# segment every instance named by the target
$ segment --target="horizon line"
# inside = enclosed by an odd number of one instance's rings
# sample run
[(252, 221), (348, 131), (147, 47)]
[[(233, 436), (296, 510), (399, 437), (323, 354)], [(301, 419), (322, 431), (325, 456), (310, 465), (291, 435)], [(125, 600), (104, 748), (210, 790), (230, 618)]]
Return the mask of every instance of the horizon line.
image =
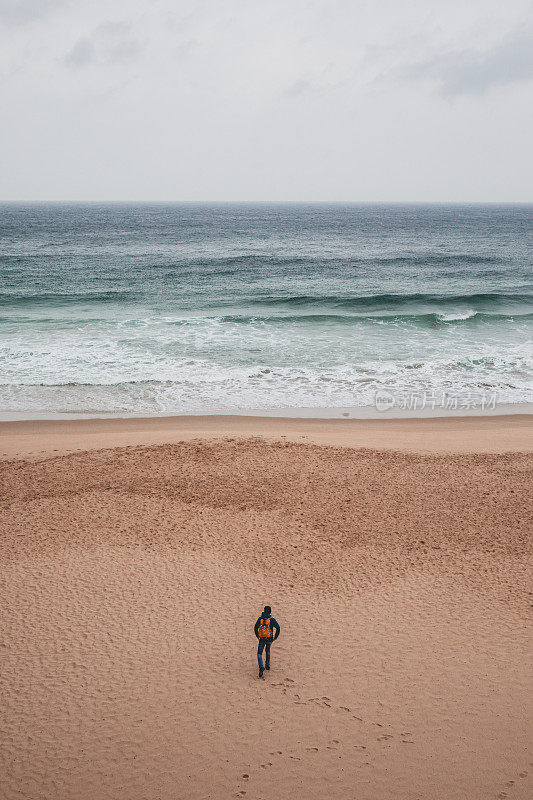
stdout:
[(202, 205), (533, 205), (533, 199), (529, 200), (301, 200), (257, 199), (223, 200), (203, 199), (199, 200), (183, 199), (0, 199), (0, 205), (31, 204), (137, 204)]

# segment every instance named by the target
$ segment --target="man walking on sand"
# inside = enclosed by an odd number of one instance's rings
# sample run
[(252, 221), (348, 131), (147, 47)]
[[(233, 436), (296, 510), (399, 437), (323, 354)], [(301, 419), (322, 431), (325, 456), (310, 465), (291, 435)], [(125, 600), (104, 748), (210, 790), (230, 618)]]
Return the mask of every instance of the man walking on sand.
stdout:
[[(271, 615), (271, 606), (265, 606), (263, 612), (258, 619), (254, 627), (254, 632), (258, 640), (258, 649), (257, 653), (259, 669), (259, 678), (263, 678), (264, 669), (270, 670), (270, 647), (273, 641), (277, 639), (280, 633), (280, 627), (276, 620)], [(262, 654), (264, 649), (266, 649), (266, 657), (265, 668), (263, 665)]]

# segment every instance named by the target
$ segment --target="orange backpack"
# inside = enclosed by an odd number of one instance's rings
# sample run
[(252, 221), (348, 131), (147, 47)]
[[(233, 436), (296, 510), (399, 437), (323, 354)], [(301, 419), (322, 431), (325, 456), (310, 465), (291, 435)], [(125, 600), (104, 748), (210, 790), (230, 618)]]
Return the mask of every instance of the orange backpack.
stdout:
[(271, 618), (261, 618), (260, 623), (258, 628), (259, 638), (271, 638), (272, 634), (271, 629)]

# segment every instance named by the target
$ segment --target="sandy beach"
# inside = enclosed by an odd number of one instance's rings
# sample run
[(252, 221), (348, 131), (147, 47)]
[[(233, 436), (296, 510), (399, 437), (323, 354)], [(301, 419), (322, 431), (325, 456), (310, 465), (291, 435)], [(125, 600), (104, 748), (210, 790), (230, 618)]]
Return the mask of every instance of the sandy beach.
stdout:
[[(29, 800), (384, 800), (524, 800), (532, 796), (530, 593), (532, 416), (376, 421), (293, 420), (234, 417), (12, 422), (0, 423), (1, 551), (0, 797)], [(258, 681), (253, 625), (265, 602), (270, 604), (282, 632), (272, 649), (272, 670)]]
[(222, 438), (259, 436), (270, 441), (283, 440), (333, 446), (395, 450), (423, 453), (476, 453), (531, 452), (533, 448), (533, 414), (520, 413), (495, 416), (476, 416), (394, 419), (332, 419), (301, 417), (266, 417), (239, 415), (222, 415), (112, 418), (10, 421), (0, 421), (0, 458), (41, 458), (46, 455), (63, 454), (82, 450), (182, 442), (197, 439), (218, 440)]

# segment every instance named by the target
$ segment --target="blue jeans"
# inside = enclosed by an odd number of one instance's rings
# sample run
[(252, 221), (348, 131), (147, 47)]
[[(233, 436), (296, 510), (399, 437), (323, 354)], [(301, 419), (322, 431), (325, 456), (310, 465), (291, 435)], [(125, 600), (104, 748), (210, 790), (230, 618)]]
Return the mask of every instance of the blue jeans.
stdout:
[(270, 665), (270, 650), (272, 639), (259, 638), (257, 655), (259, 667), (263, 668), (263, 663), (262, 656), (263, 650), (266, 649), (266, 662), (265, 666), (268, 668)]

